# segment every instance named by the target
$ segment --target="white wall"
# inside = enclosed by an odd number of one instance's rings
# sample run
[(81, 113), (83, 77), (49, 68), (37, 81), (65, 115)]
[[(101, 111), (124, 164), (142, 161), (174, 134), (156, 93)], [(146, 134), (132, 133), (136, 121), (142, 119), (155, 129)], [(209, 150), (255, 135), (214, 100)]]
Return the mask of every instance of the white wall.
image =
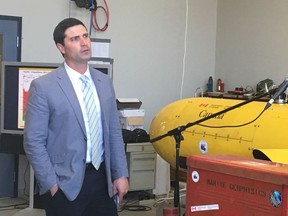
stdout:
[(269, 0), (218, 0), (217, 38), (215, 76), (222, 78), (225, 84), (225, 90), (232, 90), (236, 87), (244, 86), (244, 88), (249, 85), (255, 88), (256, 84), (260, 81), (270, 77), (276, 84), (280, 84), (288, 72), (288, 0), (282, 0), (273, 1)]
[(216, 38), (217, 16), (217, 0), (208, 0), (203, 1), (199, 0), (196, 1), (189, 1), (188, 33), (187, 38), (187, 50), (186, 65), (185, 78), (183, 90), (183, 98), (188, 97), (194, 96), (195, 91), (197, 87), (202, 87), (204, 91), (208, 90), (206, 86), (209, 76), (214, 76), (215, 68), (215, 56)]

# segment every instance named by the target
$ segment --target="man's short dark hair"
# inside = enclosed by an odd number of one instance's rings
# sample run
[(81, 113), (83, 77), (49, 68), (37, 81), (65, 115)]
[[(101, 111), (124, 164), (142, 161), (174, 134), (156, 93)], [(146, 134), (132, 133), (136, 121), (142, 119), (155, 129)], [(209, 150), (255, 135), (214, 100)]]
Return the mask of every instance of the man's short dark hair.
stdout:
[(81, 25), (85, 27), (87, 29), (85, 25), (79, 20), (74, 18), (67, 18), (63, 20), (55, 27), (53, 34), (53, 37), (55, 44), (59, 43), (63, 45), (64, 45), (64, 39), (66, 36), (65, 31), (69, 28), (77, 25)]

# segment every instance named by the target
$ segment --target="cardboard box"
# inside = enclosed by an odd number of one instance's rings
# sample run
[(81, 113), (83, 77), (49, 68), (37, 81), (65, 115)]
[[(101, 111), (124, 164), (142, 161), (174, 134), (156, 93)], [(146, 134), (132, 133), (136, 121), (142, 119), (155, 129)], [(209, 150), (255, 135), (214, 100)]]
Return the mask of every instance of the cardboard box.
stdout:
[(139, 109), (141, 107), (142, 103), (139, 99), (135, 98), (118, 98), (116, 99), (117, 107), (118, 110), (123, 109)]
[(121, 109), (123, 110), (118, 110), (118, 113), (120, 120), (121, 127), (122, 129), (133, 130), (137, 128), (143, 129), (144, 127), (144, 122), (145, 110), (143, 109)]
[(232, 216), (260, 215), (263, 216), (284, 216), (288, 215), (288, 165), (261, 160), (245, 158), (229, 155), (196, 155), (188, 157), (187, 162), (188, 167), (187, 180), (186, 216)]
[(143, 129), (144, 127), (144, 117), (138, 117), (140, 116), (136, 117), (135, 116), (131, 117), (120, 117), (120, 122), (122, 130), (123, 129), (131, 130), (131, 131), (137, 128)]

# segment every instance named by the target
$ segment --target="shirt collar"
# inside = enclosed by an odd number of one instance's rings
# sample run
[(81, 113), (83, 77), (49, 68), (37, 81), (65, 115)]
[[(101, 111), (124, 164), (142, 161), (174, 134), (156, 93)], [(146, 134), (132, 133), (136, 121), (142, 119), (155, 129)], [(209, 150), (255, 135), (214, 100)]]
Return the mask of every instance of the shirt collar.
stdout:
[[(67, 62), (64, 62), (64, 65), (69, 77), (74, 80), (79, 80), (80, 76), (82, 76), (82, 74), (81, 74), (70, 67), (65, 63)], [(83, 75), (87, 76), (90, 80), (92, 80), (89, 69), (89, 65), (87, 68), (87, 69)]]

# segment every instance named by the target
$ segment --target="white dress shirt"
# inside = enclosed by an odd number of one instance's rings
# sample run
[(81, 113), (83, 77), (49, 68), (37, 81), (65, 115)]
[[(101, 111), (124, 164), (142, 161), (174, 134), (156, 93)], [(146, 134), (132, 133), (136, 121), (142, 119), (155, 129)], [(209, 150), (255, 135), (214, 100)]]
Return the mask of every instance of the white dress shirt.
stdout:
[[(69, 67), (65, 62), (64, 64), (65, 68), (71, 81), (76, 94), (81, 108), (84, 120), (86, 130), (87, 138), (87, 146), (86, 163), (90, 163), (92, 161), (92, 157), (91, 145), (89, 129), (88, 123), (88, 119), (86, 110), (83, 98), (83, 94), (81, 89), (82, 83), (81, 79), (79, 78), (83, 75)], [(101, 109), (98, 95), (96, 89), (96, 88), (90, 74), (89, 67), (88, 67), (86, 72), (83, 74), (89, 78), (89, 81), (93, 89), (93, 93), (96, 106), (96, 109), (101, 119)], [(102, 125), (100, 125), (100, 135), (101, 133), (100, 140), (100, 141), (103, 146), (103, 132)]]

